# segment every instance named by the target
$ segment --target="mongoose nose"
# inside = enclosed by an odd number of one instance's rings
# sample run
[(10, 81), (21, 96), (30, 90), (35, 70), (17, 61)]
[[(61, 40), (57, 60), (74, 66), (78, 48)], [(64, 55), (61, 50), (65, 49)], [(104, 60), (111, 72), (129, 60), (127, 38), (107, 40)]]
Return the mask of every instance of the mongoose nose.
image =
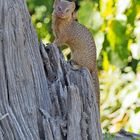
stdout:
[(58, 11), (62, 11), (62, 8), (58, 6)]

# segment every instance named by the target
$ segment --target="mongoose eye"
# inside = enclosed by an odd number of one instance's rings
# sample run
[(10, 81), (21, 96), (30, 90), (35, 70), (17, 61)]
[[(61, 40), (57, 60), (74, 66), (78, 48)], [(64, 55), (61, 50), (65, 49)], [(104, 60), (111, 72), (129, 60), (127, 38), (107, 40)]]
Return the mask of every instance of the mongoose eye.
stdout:
[(66, 12), (69, 12), (70, 10), (71, 9), (66, 9)]
[(58, 10), (61, 11), (62, 11), (62, 8), (58, 6)]

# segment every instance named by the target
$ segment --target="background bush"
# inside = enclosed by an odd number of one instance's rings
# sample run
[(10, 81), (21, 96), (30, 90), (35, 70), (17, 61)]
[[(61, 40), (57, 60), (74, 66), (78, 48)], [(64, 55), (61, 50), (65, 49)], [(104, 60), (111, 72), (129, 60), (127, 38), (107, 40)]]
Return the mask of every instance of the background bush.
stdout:
[[(101, 96), (101, 115), (102, 127), (104, 132), (114, 132), (119, 131), (122, 127), (129, 131), (140, 133), (140, 127), (139, 123), (140, 119), (140, 0), (79, 0), (78, 3), (80, 7), (78, 10), (78, 21), (86, 26), (90, 30), (93, 35), (95, 39), (96, 44), (98, 53), (98, 65), (100, 82)], [(35, 25), (39, 38), (42, 39), (44, 43), (48, 43), (53, 41), (53, 37), (51, 27), (51, 17), (53, 1), (51, 0), (27, 0), (29, 11), (32, 17), (33, 24)], [(66, 59), (70, 52), (69, 48), (64, 48), (63, 51)]]

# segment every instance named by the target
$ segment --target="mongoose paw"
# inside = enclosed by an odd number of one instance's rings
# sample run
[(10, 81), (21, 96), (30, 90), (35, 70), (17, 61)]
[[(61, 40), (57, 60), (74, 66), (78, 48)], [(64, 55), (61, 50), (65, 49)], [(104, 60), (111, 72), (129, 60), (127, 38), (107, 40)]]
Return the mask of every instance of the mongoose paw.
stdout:
[(67, 61), (69, 62), (71, 66), (78, 65), (75, 61), (71, 59), (72, 60)]
[(82, 67), (80, 66), (75, 64), (73, 65), (72, 66), (72, 70), (76, 71), (80, 69)]
[(73, 70), (79, 70), (81, 68), (75, 61), (71, 60), (69, 60), (70, 65), (71, 65)]
[(53, 46), (57, 46), (57, 43), (55, 41), (51, 44), (53, 44)]

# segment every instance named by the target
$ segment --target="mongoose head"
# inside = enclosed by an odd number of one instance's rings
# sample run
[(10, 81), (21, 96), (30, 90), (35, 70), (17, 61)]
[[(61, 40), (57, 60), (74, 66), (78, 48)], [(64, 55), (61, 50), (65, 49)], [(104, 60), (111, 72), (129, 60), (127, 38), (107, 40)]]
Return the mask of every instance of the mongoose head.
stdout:
[(75, 3), (73, 2), (71, 2), (63, 0), (55, 0), (54, 3), (54, 7), (53, 5), (55, 15), (59, 17), (60, 18), (64, 19), (71, 18), (75, 9)]

